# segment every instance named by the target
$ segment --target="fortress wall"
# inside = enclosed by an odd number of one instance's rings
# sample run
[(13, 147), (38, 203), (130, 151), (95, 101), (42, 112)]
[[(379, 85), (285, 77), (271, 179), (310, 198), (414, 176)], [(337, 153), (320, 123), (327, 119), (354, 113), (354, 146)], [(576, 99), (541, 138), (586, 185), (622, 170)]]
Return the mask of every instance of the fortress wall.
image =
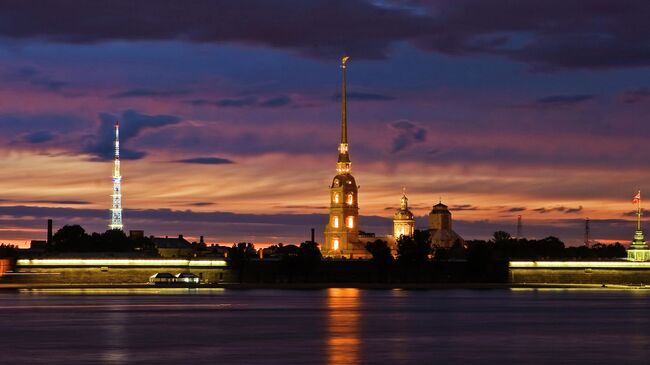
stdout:
[(37, 266), (26, 266), (16, 265), (13, 269), (13, 273), (5, 274), (2, 278), (2, 283), (65, 284), (138, 284), (147, 283), (151, 275), (161, 272), (176, 274), (180, 272), (190, 272), (202, 278), (203, 282), (208, 282), (212, 283), (233, 281), (231, 270), (226, 267), (175, 266), (171, 265), (123, 266), (98, 265), (72, 266), (57, 265)]
[(509, 275), (509, 282), (515, 284), (605, 284), (628, 285), (650, 285), (650, 266), (646, 267), (631, 262), (627, 266), (625, 262), (618, 261), (612, 268), (600, 261), (591, 268), (588, 262), (565, 262), (562, 267), (557, 267), (560, 265), (550, 265), (546, 266), (544, 261), (536, 262), (537, 267), (520, 267), (510, 264)]

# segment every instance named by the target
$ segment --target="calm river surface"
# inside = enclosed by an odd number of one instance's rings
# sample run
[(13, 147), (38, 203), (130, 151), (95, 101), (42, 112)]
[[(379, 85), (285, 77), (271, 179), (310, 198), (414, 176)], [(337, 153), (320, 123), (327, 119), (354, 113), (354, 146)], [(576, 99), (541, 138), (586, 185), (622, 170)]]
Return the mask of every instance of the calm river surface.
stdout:
[(335, 289), (313, 290), (151, 290), (125, 291), (62, 291), (0, 292), (0, 364), (387, 364), (650, 364), (650, 291), (588, 290), (436, 290), (422, 291)]

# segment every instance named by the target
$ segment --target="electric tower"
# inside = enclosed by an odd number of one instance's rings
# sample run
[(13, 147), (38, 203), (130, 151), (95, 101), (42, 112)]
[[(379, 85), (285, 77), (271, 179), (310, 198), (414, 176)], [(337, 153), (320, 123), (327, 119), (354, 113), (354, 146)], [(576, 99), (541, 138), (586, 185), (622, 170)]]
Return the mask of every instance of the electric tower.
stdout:
[(111, 212), (111, 222), (108, 229), (123, 229), (122, 216), (121, 191), (121, 177), (120, 170), (119, 147), (119, 122), (116, 122), (114, 127), (115, 129), (114, 154), (114, 164), (112, 181), (113, 181), (112, 205)]

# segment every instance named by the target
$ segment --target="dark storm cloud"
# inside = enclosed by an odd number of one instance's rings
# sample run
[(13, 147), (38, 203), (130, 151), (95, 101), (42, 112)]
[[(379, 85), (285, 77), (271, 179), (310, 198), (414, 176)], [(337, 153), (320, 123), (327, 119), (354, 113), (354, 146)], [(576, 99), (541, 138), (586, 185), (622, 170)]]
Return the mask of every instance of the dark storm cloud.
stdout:
[(650, 88), (646, 87), (642, 87), (637, 89), (625, 91), (622, 96), (623, 102), (629, 104), (633, 104), (645, 101), (650, 100)]
[(181, 163), (198, 164), (215, 165), (228, 164), (232, 164), (235, 162), (233, 161), (228, 159), (215, 157), (195, 157), (197, 158), (193, 158), (178, 160), (174, 162), (178, 162)]
[(38, 144), (46, 142), (53, 140), (55, 136), (52, 132), (43, 130), (44, 131), (39, 131), (28, 133), (22, 136), (21, 141), (32, 144)]
[(160, 90), (138, 89), (131, 89), (123, 92), (117, 93), (110, 95), (111, 98), (126, 98), (149, 97), (163, 98), (168, 97), (183, 96), (189, 94), (189, 90)]
[[(346, 97), (348, 100), (363, 101), (389, 101), (397, 99), (393, 96), (387, 95), (374, 93), (356, 92), (346, 92)], [(341, 100), (341, 93), (339, 92), (332, 97), (333, 100), (337, 101)]]
[(292, 103), (292, 99), (286, 95), (278, 95), (265, 99), (259, 101), (257, 97), (225, 98), (216, 100), (200, 99), (189, 100), (185, 103), (195, 106), (215, 106), (225, 108), (231, 107), (234, 108), (253, 107), (274, 108), (288, 105)]
[(392, 145), (392, 152), (399, 152), (405, 150), (415, 143), (427, 141), (427, 131), (414, 123), (407, 120), (402, 120), (392, 123), (390, 126), (397, 131), (397, 135), (393, 138)]
[(567, 214), (578, 213), (582, 211), (583, 207), (581, 206), (573, 208), (569, 207), (559, 206), (560, 207), (545, 208), (543, 207), (534, 209), (532, 210), (538, 213), (543, 214), (554, 212), (561, 212)]
[(589, 101), (594, 99), (595, 95), (580, 94), (582, 95), (556, 95), (540, 98), (536, 100), (537, 105), (544, 106), (567, 106), (579, 104)]
[[(235, 239), (243, 239), (249, 236), (269, 237), (275, 234), (307, 237), (310, 227), (322, 227), (328, 218), (327, 214), (241, 214), (217, 211), (205, 212), (197, 212), (189, 210), (153, 209), (136, 210), (130, 209), (124, 209), (125, 222), (130, 226), (144, 229), (152, 234), (158, 234), (162, 231), (192, 234), (208, 234)], [(10, 217), (14, 225), (19, 224), (40, 227), (44, 226), (45, 219), (53, 218), (57, 227), (67, 224), (82, 224), (88, 231), (97, 230), (102, 231), (106, 229), (105, 223), (108, 219), (108, 209), (54, 208), (16, 205), (14, 206), (0, 206), (0, 217)], [(374, 216), (362, 216), (364, 226), (375, 229), (385, 227), (391, 227), (392, 223), (389, 218)]]
[(44, 39), (50, 41), (74, 43), (92, 43), (116, 40), (183, 40), (195, 42), (222, 42), (263, 45), (292, 50), (314, 57), (335, 58), (348, 50), (353, 57), (376, 59), (386, 57), (392, 45), (401, 41), (410, 42), (429, 51), (453, 55), (491, 54), (526, 63), (539, 70), (553, 70), (565, 68), (605, 68), (646, 66), (650, 64), (650, 24), (647, 20), (650, 3), (644, 0), (592, 0), (588, 2), (556, 0), (451, 0), (408, 2), (401, 1), (323, 0), (306, 1), (286, 0), (221, 1), (121, 0), (25, 0), (4, 2), (0, 7), (0, 36), (17, 39)]
[(177, 124), (181, 122), (181, 118), (171, 115), (149, 115), (138, 112), (134, 110), (127, 110), (122, 113), (121, 118), (107, 113), (100, 113), (100, 123), (99, 128), (92, 141), (85, 146), (84, 152), (92, 154), (99, 160), (109, 160), (113, 159), (114, 125), (116, 121), (120, 121), (120, 158), (125, 159), (138, 159), (143, 158), (146, 154), (145, 152), (133, 150), (125, 147), (131, 139), (138, 136), (143, 130), (159, 128), (169, 125)]
[(282, 0), (272, 2), (264, 0), (238, 2), (228, 1), (197, 0), (193, 1), (147, 0), (131, 1), (121, 0), (101, 0), (90, 2), (79, 0), (49, 1), (28, 0), (5, 3), (0, 7), (0, 36), (24, 39), (45, 39), (51, 41), (74, 43), (92, 43), (116, 40), (154, 40), (177, 39), (198, 42), (235, 42), (260, 44), (280, 48), (290, 48), (314, 56), (337, 57), (347, 50), (355, 50), (355, 55), (370, 58), (382, 58), (391, 42), (417, 35), (420, 28), (428, 25), (425, 18), (412, 15), (405, 11), (382, 8), (361, 0), (313, 1)]
[[(24, 142), (33, 143), (47, 138), (47, 133), (57, 134), (72, 133), (84, 129), (87, 123), (84, 119), (76, 115), (58, 114), (42, 114), (38, 115), (14, 113), (9, 113), (5, 114), (0, 114), (0, 129), (3, 131), (0, 137), (11, 136), (13, 140), (20, 140)], [(34, 133), (37, 135), (29, 136)]]
[(646, 41), (650, 35), (650, 24), (645, 20), (650, 8), (650, 3), (642, 0), (625, 0), (621, 1), (593, 0), (588, 2), (553, 0), (528, 0), (521, 1), (499, 0), (450, 0), (434, 3), (432, 7), (442, 31), (429, 35), (426, 39), (417, 41), (423, 48), (458, 55), (473, 53), (496, 54), (527, 63), (539, 70), (552, 70), (566, 68), (604, 68), (644, 66), (650, 64), (650, 44)]

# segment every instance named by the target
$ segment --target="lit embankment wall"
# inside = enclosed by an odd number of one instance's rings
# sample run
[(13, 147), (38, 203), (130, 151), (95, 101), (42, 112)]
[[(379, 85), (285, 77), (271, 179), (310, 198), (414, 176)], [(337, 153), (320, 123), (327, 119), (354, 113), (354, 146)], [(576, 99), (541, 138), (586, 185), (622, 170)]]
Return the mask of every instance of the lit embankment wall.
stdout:
[(520, 284), (606, 284), (633, 285), (650, 284), (650, 262), (607, 261), (512, 261), (509, 264), (509, 279), (511, 283)]
[(182, 272), (191, 272), (201, 277), (203, 281), (212, 283), (232, 281), (231, 273), (224, 260), (172, 260), (158, 259), (148, 260), (140, 259), (136, 260), (122, 259), (38, 259), (32, 260), (22, 259), (17, 261), (12, 273), (8, 273), (2, 277), (2, 282), (9, 283), (26, 283), (85, 284), (136, 284), (147, 283), (151, 275), (161, 272), (176, 274)]

